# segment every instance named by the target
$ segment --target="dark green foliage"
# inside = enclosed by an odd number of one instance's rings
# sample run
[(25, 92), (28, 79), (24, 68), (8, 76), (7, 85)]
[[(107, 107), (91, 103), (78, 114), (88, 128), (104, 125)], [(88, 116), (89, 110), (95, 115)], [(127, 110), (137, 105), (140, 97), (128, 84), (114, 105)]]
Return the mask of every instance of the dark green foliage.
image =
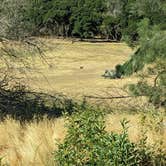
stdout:
[[(127, 42), (132, 46), (137, 45), (138, 48), (128, 61), (123, 64), (116, 67), (116, 73), (120, 75), (124, 75), (128, 76), (134, 73), (141, 71), (146, 65), (153, 64), (153, 66), (150, 70), (156, 76), (152, 83), (148, 82), (146, 77), (144, 77), (135, 85), (130, 85), (129, 90), (133, 92), (136, 96), (142, 95), (143, 96), (148, 96), (149, 102), (153, 103), (157, 107), (164, 106), (165, 108), (166, 102), (166, 84), (165, 80), (166, 70), (165, 68), (166, 64), (166, 33), (165, 29), (166, 29), (165, 23), (166, 13), (165, 6), (166, 8), (166, 2), (161, 0), (147, 0), (143, 1), (131, 0), (129, 2), (125, 1), (123, 10), (122, 14), (122, 18), (124, 17), (129, 18), (121, 25), (127, 28), (123, 28), (123, 37), (127, 39)], [(138, 38), (133, 40), (133, 33), (135, 33)], [(132, 23), (132, 19), (134, 21), (132, 18), (136, 18), (135, 19), (135, 23)], [(130, 25), (131, 22), (131, 27)]]
[(149, 20), (149, 24), (152, 28), (154, 25), (158, 25), (162, 29), (166, 28), (166, 23), (165, 25), (166, 19), (166, 9), (165, 11), (166, 2), (162, 0), (123, 0), (122, 3), (121, 21), (120, 20), (121, 24), (123, 39), (129, 43), (129, 45), (133, 46), (136, 44), (133, 42), (137, 42), (140, 36), (138, 28), (139, 28), (139, 24), (143, 19), (147, 18)]
[(0, 31), (0, 35), (5, 32), (6, 35), (18, 38), (21, 35), (25, 36), (47, 34), (68, 37), (93, 38), (98, 37), (107, 38), (118, 41), (122, 39), (126, 40), (130, 45), (134, 46), (138, 40), (140, 36), (138, 30), (139, 25), (138, 25), (141, 20), (145, 18), (149, 19), (150, 26), (158, 25), (162, 29), (166, 29), (166, 11), (166, 5), (165, 1), (161, 0), (60, 0), (62, 1), (56, 0), (19, 0), (11, 0), (7, 1), (5, 0), (0, 1), (0, 22), (1, 26)]
[(39, 35), (40, 33), (40, 28), (43, 27), (43, 20), (42, 15), (44, 14), (45, 6), (42, 5), (42, 0), (30, 0), (28, 1), (29, 3), (28, 8), (26, 9), (24, 13), (25, 17), (25, 21), (29, 23), (29, 25), (30, 23), (32, 27), (31, 30), (31, 35)]
[(139, 24), (139, 26), (138, 30), (140, 38), (139, 41), (139, 47), (135, 53), (132, 57), (130, 61), (126, 63), (128, 63), (131, 64), (131, 62), (134, 69), (134, 65), (140, 66), (139, 65), (138, 63), (144, 63), (141, 65), (143, 66), (139, 68), (135, 67), (134, 71), (135, 70), (137, 70), (142, 69), (142, 68), (144, 65), (143, 64), (146, 64), (154, 62), (159, 58), (165, 60), (166, 56), (165, 51), (166, 53), (166, 46), (165, 48), (166, 39), (166, 35), (165, 31), (162, 31), (159, 25), (158, 27), (157, 25), (152, 27), (150, 26), (149, 19), (143, 19)]
[(138, 31), (139, 36), (140, 36), (138, 41), (139, 45), (139, 47), (136, 52), (132, 55), (130, 59), (122, 65), (119, 65), (119, 68), (116, 68), (116, 74), (120, 73), (124, 75), (128, 76), (143, 69), (145, 65), (149, 64), (153, 64), (153, 67), (149, 70), (156, 75), (156, 77), (153, 81), (152, 85), (151, 83), (150, 85), (148, 81), (146, 81), (146, 77), (145, 77), (139, 81), (137, 85), (131, 85), (129, 86), (129, 90), (133, 92), (135, 95), (140, 96), (138, 95), (148, 96), (149, 100), (149, 102), (153, 103), (154, 105), (158, 107), (163, 106), (165, 107), (166, 103), (166, 82), (164, 81), (166, 77), (166, 67), (165, 69), (166, 63), (166, 33), (165, 31), (161, 29), (160, 25), (150, 26), (150, 20), (148, 19), (144, 19), (139, 23), (138, 27), (139, 27), (137, 31)]
[(152, 84), (149, 84), (146, 76), (142, 76), (141, 80), (135, 85), (136, 84), (129, 85), (129, 89), (133, 94), (137, 96), (139, 95), (148, 96), (149, 100), (149, 102), (153, 103), (156, 107), (160, 107), (161, 106), (166, 108), (166, 66), (164, 61), (157, 61), (155, 66), (154, 67), (153, 72), (155, 72), (155, 78), (153, 80)]
[(121, 76), (125, 74), (124, 73), (123, 66), (122, 65), (116, 65), (115, 70), (115, 76), (116, 78), (120, 78), (123, 77)]
[(74, 4), (74, 1), (71, 0), (70, 2), (67, 0), (60, 1), (56, 0), (52, 1), (45, 2), (41, 5), (43, 5), (45, 9), (42, 15), (43, 21), (43, 25), (44, 25), (49, 29), (53, 32), (51, 33), (57, 34), (63, 36), (64, 36), (68, 37), (71, 30), (71, 26), (69, 20), (71, 16), (72, 12), (72, 8)]
[(156, 25), (161, 25), (163, 29), (165, 26), (164, 27), (166, 20), (166, 9), (165, 11), (166, 7), (166, 2), (163, 0), (136, 0), (135, 4), (133, 5), (133, 9), (136, 10), (137, 14), (142, 17), (147, 18), (150, 20), (150, 24), (151, 26)]
[(73, 12), (71, 17), (70, 20), (73, 25), (73, 28), (72, 33), (74, 36), (78, 36), (82, 38), (85, 38), (94, 37), (99, 34), (99, 29), (103, 19), (103, 12), (106, 10), (105, 1), (99, 0), (82, 0), (80, 1), (78, 0), (77, 5), (73, 8)]
[(105, 16), (103, 20), (102, 26), (101, 27), (101, 31), (104, 36), (106, 36), (107, 39), (118, 40), (118, 42), (121, 38), (121, 34), (120, 21), (118, 17), (114, 16)]
[(38, 1), (32, 1), (31, 6), (31, 10), (30, 8), (27, 12), (28, 17), (29, 15), (29, 21), (31, 21), (36, 24), (37, 30), (39, 30), (42, 34), (45, 33), (49, 33), (53, 34), (67, 37), (70, 36), (74, 36), (84, 38), (93, 37), (98, 34), (99, 34), (99, 28), (102, 23), (103, 18), (103, 14), (106, 8), (105, 1), (101, 0), (76, 0), (78, 1), (70, 0), (61, 0), (63, 1), (56, 0), (44, 1), (40, 0)]
[(135, 4), (136, 0), (122, 0), (122, 10), (120, 16), (120, 23), (122, 31), (122, 38), (131, 45), (133, 44), (133, 42), (138, 40), (137, 24), (140, 20), (140, 17), (138, 16), (136, 11), (135, 10), (133, 14), (133, 11), (132, 6)]

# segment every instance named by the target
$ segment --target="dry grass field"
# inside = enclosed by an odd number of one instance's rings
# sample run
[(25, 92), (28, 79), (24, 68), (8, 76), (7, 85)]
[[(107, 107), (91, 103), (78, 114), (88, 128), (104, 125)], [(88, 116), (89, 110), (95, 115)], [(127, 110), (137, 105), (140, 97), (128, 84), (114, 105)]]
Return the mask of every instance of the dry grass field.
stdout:
[[(134, 51), (124, 43), (101, 43), (79, 42), (74, 42), (74, 43), (70, 40), (66, 40), (50, 38), (41, 38), (40, 41), (45, 44), (46, 50), (42, 56), (32, 54), (32, 55), (22, 57), (20, 63), (20, 59), (14, 63), (9, 59), (8, 61), (10, 72), (19, 77), (24, 78), (24, 84), (27, 84), (32, 90), (53, 94), (59, 92), (64, 94), (76, 100), (78, 99), (82, 99), (83, 96), (90, 96), (88, 95), (97, 96), (103, 96), (105, 97), (113, 95), (114, 96), (118, 96), (123, 92), (116, 89), (118, 88), (122, 88), (127, 84), (133, 83), (137, 81), (137, 77), (133, 76), (115, 80), (107, 79), (102, 77), (106, 69), (113, 69), (117, 64), (121, 64), (127, 60)], [(120, 104), (120, 101), (116, 100), (114, 105)], [(140, 104), (146, 99), (142, 98)], [(125, 103), (129, 103), (128, 99), (125, 101)]]
[[(103, 79), (101, 76), (105, 70), (114, 68), (114, 66), (127, 60), (132, 53), (132, 50), (123, 43), (95, 43), (77, 42), (73, 43), (70, 41), (59, 39), (42, 39), (50, 49), (45, 52), (44, 58), (37, 56), (29, 56), (25, 61), (24, 66), (22, 63), (16, 62), (12, 65), (11, 72), (20, 77), (24, 77), (24, 82), (30, 86), (33, 90), (51, 93), (61, 92), (73, 98), (79, 98), (85, 95), (105, 95), (109, 87), (116, 87), (121, 88), (126, 84), (136, 82), (137, 78), (133, 76), (129, 78), (125, 78), (116, 80)], [(26, 125), (23, 127), (16, 121), (8, 119), (4, 122), (0, 123), (0, 157), (3, 156), (3, 162), (13, 166), (53, 166), (52, 153), (56, 148), (56, 141), (62, 141), (66, 133), (65, 123), (63, 117), (56, 120), (48, 120), (46, 119), (38, 123), (34, 122)], [(126, 113), (120, 114), (109, 114), (106, 118), (106, 130), (109, 132), (114, 131), (118, 132), (121, 130), (119, 121), (126, 117), (130, 122), (129, 135), (131, 140), (136, 142), (140, 139), (141, 125), (140, 123), (141, 119), (141, 114), (134, 115)], [(151, 145), (158, 139), (164, 140), (163, 148), (166, 148), (166, 143), (164, 139), (166, 136), (166, 127), (162, 126), (162, 131), (158, 132), (155, 127), (149, 127), (148, 133), (148, 141)], [(153, 121), (148, 121), (150, 125)], [(3, 66), (2, 61), (0, 66)]]
[(45, 53), (44, 58), (37, 56), (32, 55), (25, 59), (24, 57), (24, 63), (18, 63), (12, 64), (11, 72), (18, 73), (18, 76), (26, 77), (26, 83), (32, 88), (36, 90), (47, 92), (61, 92), (67, 94), (67, 95), (76, 97), (80, 95), (86, 95), (100, 93), (106, 90), (107, 87), (121, 87), (127, 83), (130, 83), (134, 81), (134, 78), (127, 78), (119, 80), (111, 80), (102, 78), (101, 75), (104, 74), (105, 69), (113, 69), (117, 64), (122, 63), (128, 59), (132, 52), (132, 51), (126, 44), (122, 43), (99, 43), (77, 42), (73, 43), (69, 40), (55, 39), (40, 39), (46, 44), (49, 49)]

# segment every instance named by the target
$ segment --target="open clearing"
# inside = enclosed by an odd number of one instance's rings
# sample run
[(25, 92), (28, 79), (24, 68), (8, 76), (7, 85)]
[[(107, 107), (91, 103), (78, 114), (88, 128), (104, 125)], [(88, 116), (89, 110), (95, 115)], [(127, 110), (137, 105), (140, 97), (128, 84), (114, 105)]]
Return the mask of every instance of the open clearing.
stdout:
[(12, 71), (17, 70), (18, 74), (25, 77), (26, 75), (26, 83), (35, 90), (47, 92), (61, 92), (69, 96), (76, 97), (86, 95), (100, 94), (105, 91), (109, 87), (121, 87), (126, 84), (133, 82), (136, 78), (127, 78), (115, 80), (105, 79), (100, 75), (104, 74), (105, 69), (113, 69), (118, 64), (122, 63), (127, 60), (132, 53), (132, 51), (126, 44), (122, 43), (99, 43), (77, 42), (73, 43), (70, 41), (59, 39), (42, 39), (50, 49), (47, 51), (45, 53), (44, 59), (37, 56), (32, 56), (27, 59), (28, 67), (25, 68), (24, 66), (18, 64), (12, 67)]

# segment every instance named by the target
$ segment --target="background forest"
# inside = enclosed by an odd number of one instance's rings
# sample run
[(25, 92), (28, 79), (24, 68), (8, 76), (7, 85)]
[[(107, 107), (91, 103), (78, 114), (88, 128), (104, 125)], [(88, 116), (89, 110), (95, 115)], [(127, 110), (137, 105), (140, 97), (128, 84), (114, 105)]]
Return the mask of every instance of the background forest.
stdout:
[[(165, 140), (166, 130), (165, 112), (166, 106), (166, 0), (0, 0), (0, 59), (7, 67), (6, 71), (1, 63), (0, 94), (0, 166), (11, 165), (57, 165), (61, 166), (66, 165), (91, 166), (95, 165), (112, 166), (166, 166), (166, 144)], [(49, 44), (61, 49), (59, 45), (66, 46), (78, 52), (82, 48), (91, 59), (91, 52), (97, 57), (100, 46), (103, 46), (104, 54), (115, 50), (115, 45), (106, 51), (106, 43), (113, 43), (118, 44), (119, 50), (127, 48), (120, 45), (125, 42), (132, 50), (132, 54), (126, 59), (117, 63), (112, 62), (113, 66), (112, 70), (107, 70), (103, 76), (116, 84), (122, 80), (128, 78), (138, 77), (137, 81), (130, 82), (122, 88), (124, 94), (112, 96), (108, 91), (106, 96), (97, 96), (89, 95), (78, 101), (60, 93), (54, 94), (49, 94), (45, 92), (32, 91), (11, 73), (12, 69), (8, 63), (10, 58), (10, 63), (15, 64), (19, 61), (28, 70), (33, 61), (27, 63), (28, 55), (39, 57), (48, 65), (49, 70), (54, 70), (50, 64), (47, 64), (48, 44), (50, 40), (44, 39), (51, 37), (55, 39), (65, 39), (56, 45)], [(136, 117), (133, 121), (135, 131), (139, 125), (139, 132), (133, 141), (131, 139), (129, 126), (130, 122), (125, 119), (120, 122), (122, 129), (117, 132), (112, 131), (114, 124), (110, 132), (108, 128), (108, 122), (109, 116), (121, 117), (127, 109), (127, 117), (135, 116)], [(123, 103), (123, 106), (117, 105), (113, 106), (100, 107), (101, 103), (98, 104), (88, 101), (89, 98), (102, 100), (119, 99), (119, 103)], [(58, 134), (63, 131), (63, 140), (58, 140), (56, 146), (52, 139), (58, 138)], [(131, 98), (132, 102), (132, 106), (124, 102), (123, 98)], [(142, 97), (147, 104), (142, 104), (138, 97)], [(31, 147), (31, 154), (27, 155), (29, 149), (25, 147)], [(79, 66), (79, 70), (84, 70), (84, 66)], [(67, 125), (67, 129), (64, 129), (64, 120)], [(71, 40), (72, 44), (68, 45), (67, 40)], [(56, 129), (56, 137), (52, 134)], [(67, 48), (68, 56), (71, 52)], [(41, 69), (45, 64), (40, 64)], [(78, 46), (72, 43), (78, 42)], [(64, 61), (61, 55), (60, 61)], [(92, 52), (88, 51), (93, 47)], [(120, 54), (125, 53), (121, 50)], [(81, 43), (85, 44), (80, 46)]]
[(147, 0), (143, 1), (131, 0), (87, 0), (65, 0), (61, 1), (51, 0), (40, 0), (34, 1), (26, 0), (17, 1), (19, 0), (1, 0), (1, 7), (0, 11), (1, 15), (1, 28), (3, 32), (0, 36), (5, 35), (9, 36), (12, 31), (12, 37), (17, 37), (17, 38), (21, 35), (27, 36), (34, 35), (42, 35), (46, 34), (53, 35), (68, 37), (92, 38), (96, 37), (107, 38), (114, 40), (128, 39), (130, 41), (137, 41), (139, 38), (138, 32), (139, 22), (145, 18), (149, 20), (149, 26), (153, 26), (155, 25), (159, 26), (161, 30), (165, 29), (165, 1), (161, 0)]

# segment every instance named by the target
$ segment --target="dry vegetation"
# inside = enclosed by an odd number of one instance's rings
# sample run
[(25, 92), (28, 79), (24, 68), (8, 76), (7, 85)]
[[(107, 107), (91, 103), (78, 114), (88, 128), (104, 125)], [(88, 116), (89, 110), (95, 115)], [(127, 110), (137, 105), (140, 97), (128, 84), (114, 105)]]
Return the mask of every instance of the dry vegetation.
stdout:
[[(34, 56), (34, 54), (28, 56), (24, 56), (17, 60), (15, 58), (11, 60), (6, 58), (8, 62), (9, 66), (9, 71), (18, 77), (24, 77), (24, 83), (36, 91), (41, 91), (45, 93), (51, 93), (61, 92), (66, 95), (75, 99), (82, 99), (82, 97), (86, 95), (103, 96), (117, 96), (121, 93), (123, 93), (121, 89), (119, 92), (116, 88), (123, 88), (124, 85), (136, 82), (137, 78), (134, 76), (113, 80), (109, 79), (105, 79), (101, 76), (106, 69), (112, 69), (118, 64), (125, 62), (133, 52), (125, 43), (107, 43), (73, 42), (70, 40), (66, 40), (50, 38), (40, 38), (40, 43), (45, 43), (46, 48), (45, 54), (41, 56)], [(115, 105), (120, 104), (120, 100), (114, 101)], [(3, 71), (5, 67), (4, 63), (1, 63), (2, 69)], [(146, 99), (142, 98), (140, 104)], [(124, 102), (128, 104), (128, 99)], [(107, 104), (111, 102), (108, 100)], [(15, 62), (13, 65), (13, 60)]]
[(45, 54), (44, 59), (38, 56), (29, 56), (26, 61), (22, 64), (16, 63), (11, 65), (11, 71), (17, 72), (19, 76), (26, 76), (26, 81), (33, 89), (51, 93), (56, 91), (65, 93), (70, 96), (86, 95), (101, 93), (102, 91), (106, 91), (106, 87), (121, 87), (127, 83), (133, 82), (136, 78), (127, 78), (120, 80), (114, 80), (104, 79), (100, 76), (104, 73), (105, 69), (112, 69), (116, 64), (121, 63), (128, 59), (132, 51), (126, 44), (122, 43), (99, 43), (77, 42), (73, 43), (69, 40), (53, 39), (44, 39), (45, 42), (48, 48), (50, 48)]
[[(79, 42), (73, 43), (69, 41), (59, 39), (44, 39), (44, 40), (50, 48), (45, 54), (45, 58), (43, 59), (36, 56), (29, 56), (26, 61), (26, 64), (15, 63), (12, 67), (10, 65), (11, 72), (13, 72), (20, 77), (25, 77), (25, 81), (29, 86), (37, 91), (50, 92), (48, 93), (61, 92), (71, 97), (78, 98), (84, 95), (100, 95), (105, 94), (109, 87), (116, 87), (121, 88), (126, 84), (135, 82), (138, 79), (135, 77), (125, 78), (118, 80), (113, 80), (105, 79), (101, 77), (105, 69), (112, 69), (116, 64), (121, 63), (127, 60), (132, 52), (132, 50), (123, 43), (93, 43)], [(64, 123), (64, 119), (61, 118), (56, 120), (48, 120), (46, 119), (38, 123), (34, 122), (26, 125), (22, 127), (19, 122), (9, 119), (1, 123), (0, 124), (0, 157), (3, 156), (3, 162), (15, 166), (30, 166), (28, 165), (36, 166), (53, 165), (52, 154), (56, 147), (56, 140), (62, 141), (65, 136), (66, 130)], [(129, 135), (131, 140), (138, 141), (140, 137), (141, 127), (141, 114), (134, 115), (125, 113), (120, 114), (109, 114), (106, 118), (106, 129), (108, 132), (115, 131), (120, 132), (120, 125), (119, 121), (126, 117), (130, 122)], [(164, 140), (163, 148), (166, 148), (166, 143), (164, 139), (166, 136), (166, 127), (164, 123), (160, 132), (156, 129), (155, 125), (150, 127), (147, 125), (149, 129), (148, 132), (148, 141), (151, 145), (158, 140)], [(152, 120), (147, 123), (151, 125)], [(5, 67), (4, 66), (1, 62), (1, 67)], [(164, 117), (162, 122), (165, 122)]]
[[(55, 120), (44, 120), (38, 123), (34, 122), (26, 125), (27, 126), (21, 127), (19, 123), (13, 120), (8, 119), (4, 122), (0, 124), (0, 156), (4, 157), (3, 161), (13, 166), (40, 166), (53, 165), (53, 158), (52, 153), (56, 148), (56, 141), (62, 141), (65, 136), (66, 132), (65, 124), (63, 118)], [(129, 136), (131, 140), (135, 142), (139, 141), (141, 132), (141, 123), (140, 125), (141, 116), (140, 114), (136, 115), (123, 114), (119, 115), (120, 114), (111, 115), (111, 114), (106, 117), (106, 130), (109, 132), (113, 131), (120, 132), (121, 130), (121, 126), (119, 122), (124, 118), (130, 120)], [(148, 143), (153, 144), (157, 141), (158, 145), (160, 142), (158, 141), (162, 140), (164, 141), (163, 148), (166, 148), (166, 143), (164, 139), (166, 136), (166, 127), (163, 127), (163, 131), (159, 132), (154, 129), (149, 128), (147, 133), (148, 137)]]
[(39, 123), (35, 123), (29, 124), (23, 127), (21, 127), (19, 123), (13, 120), (9, 119), (4, 122), (0, 124), (0, 156), (4, 157), (4, 161), (2, 162), (6, 162), (10, 165), (15, 166), (25, 166), (32, 165), (36, 166), (41, 165), (53, 165), (52, 160), (51, 162), (52, 157), (51, 155), (55, 148), (55, 139), (63, 139), (65, 132), (63, 119), (58, 119), (54, 121), (51, 121), (45, 120)]

